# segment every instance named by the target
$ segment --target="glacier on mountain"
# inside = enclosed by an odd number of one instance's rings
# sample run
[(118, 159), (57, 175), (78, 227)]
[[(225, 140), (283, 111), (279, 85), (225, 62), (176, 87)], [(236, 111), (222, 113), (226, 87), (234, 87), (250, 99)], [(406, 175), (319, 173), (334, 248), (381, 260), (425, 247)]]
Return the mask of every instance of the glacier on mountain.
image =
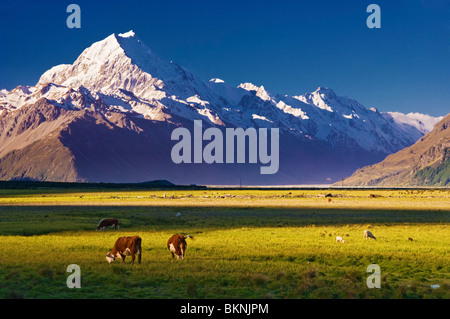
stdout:
[(432, 128), (440, 118), (419, 114), (403, 114), (396, 112), (381, 113), (372, 108), (368, 109), (351, 98), (339, 96), (330, 88), (320, 87), (313, 92), (293, 96), (272, 94), (263, 87), (250, 83), (243, 83), (235, 87), (216, 77), (206, 82), (172, 61), (165, 61), (154, 54), (138, 37), (132, 30), (125, 33), (113, 34), (85, 49), (73, 63), (57, 65), (44, 73), (34, 87), (20, 86), (9, 92), (5, 90), (0, 91), (0, 116), (4, 117), (25, 105), (30, 105), (43, 98), (58, 106), (72, 111), (90, 107), (102, 113), (119, 112), (155, 121), (178, 122), (180, 118), (190, 121), (201, 119), (213, 126), (242, 127), (276, 127), (286, 134), (292, 134), (303, 140), (316, 140), (326, 142), (332, 147), (339, 147), (343, 141), (356, 144), (365, 150), (389, 154), (412, 144)]

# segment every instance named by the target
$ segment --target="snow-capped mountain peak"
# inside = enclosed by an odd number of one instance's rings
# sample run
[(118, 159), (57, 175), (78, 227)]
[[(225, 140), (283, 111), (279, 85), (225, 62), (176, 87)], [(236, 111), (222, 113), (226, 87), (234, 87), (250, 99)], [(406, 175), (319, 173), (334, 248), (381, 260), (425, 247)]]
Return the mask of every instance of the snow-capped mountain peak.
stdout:
[[(73, 63), (57, 65), (44, 73), (34, 87), (20, 86), (10, 91), (0, 90), (0, 177), (49, 179), (48, 163), (55, 159), (54, 169), (77, 158), (82, 168), (89, 169), (89, 180), (98, 180), (114, 172), (122, 172), (122, 179), (129, 179), (130, 174), (142, 179), (142, 171), (155, 180), (155, 173), (178, 178), (186, 172), (184, 167), (169, 167), (171, 135), (173, 127), (190, 126), (194, 120), (201, 119), (205, 124), (225, 128), (279, 128), (281, 159), (279, 181), (327, 181), (344, 177), (363, 165), (370, 164), (417, 141), (434, 123), (435, 119), (415, 114), (404, 115), (383, 113), (369, 110), (355, 100), (336, 94), (331, 88), (321, 87), (312, 92), (296, 96), (273, 94), (264, 87), (244, 82), (236, 88), (217, 78), (204, 81), (175, 62), (163, 60), (152, 52), (132, 30), (124, 33), (113, 34), (85, 49)], [(202, 168), (189, 167), (195, 182), (198, 176), (212, 176), (211, 181), (223, 183), (225, 179), (238, 176), (230, 173), (236, 166), (227, 166), (206, 175)], [(39, 152), (50, 155), (32, 174), (26, 160)], [(62, 146), (71, 152), (62, 161), (57, 155)], [(18, 161), (25, 163), (17, 166), (25, 169), (12, 171), (8, 165)], [(54, 153), (49, 152), (46, 142), (50, 138), (54, 143)], [(247, 168), (239, 172), (246, 179)], [(75, 167), (71, 174), (81, 174)], [(124, 168), (122, 163), (134, 163)], [(22, 152), (15, 152), (19, 144)], [(105, 162), (110, 164), (105, 171)]]
[[(81, 86), (90, 87), (95, 87), (100, 82), (101, 86), (112, 88), (122, 88), (128, 90), (132, 89), (132, 85), (131, 81), (126, 79), (130, 72), (133, 72), (133, 66), (140, 62), (148, 65), (150, 61), (154, 64), (160, 64), (161, 61), (155, 56), (151, 52), (137, 37), (133, 31), (117, 35), (113, 34), (103, 40), (96, 42), (82, 52), (73, 64), (66, 64), (57, 66), (44, 73), (39, 80), (38, 85), (51, 82), (72, 88), (77, 88)], [(123, 70), (127, 73), (122, 74)]]
[[(215, 113), (210, 110), (204, 110), (205, 103), (192, 103), (193, 99), (213, 101), (217, 98), (211, 93), (207, 84), (182, 67), (175, 63), (163, 60), (153, 53), (139, 38), (132, 30), (125, 33), (113, 34), (104, 39), (93, 44), (82, 52), (73, 64), (58, 65), (49, 70), (42, 75), (37, 86), (53, 83), (65, 88), (77, 90), (82, 86), (96, 93), (98, 98), (102, 100), (106, 106), (123, 111), (130, 111), (151, 119), (164, 120), (171, 117), (173, 113), (182, 114), (189, 118), (203, 118), (214, 123), (220, 123)], [(196, 105), (202, 106), (203, 110), (191, 107)], [(128, 99), (130, 95), (134, 96), (132, 100)], [(160, 101), (164, 99), (164, 104)]]
[(159, 121), (167, 121), (175, 117), (180, 117), (189, 120), (202, 119), (214, 125), (226, 125), (238, 127), (265, 126), (271, 125), (300, 136), (335, 143), (336, 134), (344, 136), (368, 151), (376, 150), (387, 154), (413, 142), (426, 132), (431, 124), (418, 127), (412, 122), (407, 123), (398, 116), (393, 122), (376, 112), (372, 112), (356, 101), (344, 96), (338, 96), (332, 89), (320, 86), (313, 92), (295, 96), (286, 96), (274, 95), (267, 91), (263, 85), (258, 86), (251, 83), (245, 82), (236, 87), (232, 87), (220, 79), (214, 78), (206, 82), (172, 61), (163, 60), (151, 51), (132, 30), (124, 33), (113, 34), (85, 49), (72, 64), (63, 64), (55, 66), (43, 74), (35, 87), (0, 93), (0, 103), (9, 111), (44, 98), (59, 106), (68, 109), (79, 109), (87, 107), (101, 107), (108, 111), (116, 111)]
[(332, 98), (336, 97), (336, 96), (335, 92), (331, 89), (327, 87), (318, 87), (313, 93), (313, 94), (317, 94), (321, 96), (323, 98)]
[(255, 92), (258, 97), (265, 101), (270, 101), (271, 99), (271, 97), (268, 91), (267, 92), (263, 85), (262, 85), (259, 87), (251, 83), (243, 83), (238, 86), (238, 88), (240, 88), (250, 92)]
[(334, 92), (330, 89), (319, 87), (317, 90), (311, 93), (307, 93), (303, 95), (293, 97), (304, 103), (308, 104), (313, 105), (320, 109), (325, 110), (329, 112), (333, 112), (333, 110), (329, 102), (331, 100), (336, 96)]
[(425, 134), (433, 130), (434, 125), (438, 122), (444, 118), (442, 117), (434, 117), (429, 115), (418, 113), (411, 113), (405, 114), (398, 112), (385, 112), (385, 116), (391, 117), (395, 122), (400, 124), (404, 124), (415, 127), (420, 131)]

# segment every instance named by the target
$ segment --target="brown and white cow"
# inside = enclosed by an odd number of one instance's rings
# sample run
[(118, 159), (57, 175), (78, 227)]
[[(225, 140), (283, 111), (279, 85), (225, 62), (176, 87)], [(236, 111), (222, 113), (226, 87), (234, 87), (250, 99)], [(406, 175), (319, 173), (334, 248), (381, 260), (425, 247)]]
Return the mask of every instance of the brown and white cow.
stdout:
[(98, 230), (104, 230), (108, 228), (114, 226), (115, 229), (117, 230), (119, 227), (119, 223), (118, 219), (114, 218), (109, 218), (105, 219), (102, 219), (99, 223), (97, 229)]
[(117, 258), (121, 258), (123, 263), (125, 263), (125, 256), (131, 256), (132, 260), (131, 264), (134, 265), (135, 255), (138, 255), (138, 263), (141, 264), (141, 252), (142, 254), (141, 245), (141, 238), (138, 236), (125, 236), (123, 237), (119, 237), (116, 241), (113, 248), (110, 252), (106, 254), (106, 259), (109, 263), (113, 262)]
[(177, 260), (183, 260), (185, 255), (185, 252), (187, 247), (186, 238), (190, 238), (194, 239), (193, 236), (189, 235), (177, 234), (169, 238), (168, 243), (167, 241), (167, 246), (172, 255), (172, 259), (173, 261), (175, 254), (177, 258)]

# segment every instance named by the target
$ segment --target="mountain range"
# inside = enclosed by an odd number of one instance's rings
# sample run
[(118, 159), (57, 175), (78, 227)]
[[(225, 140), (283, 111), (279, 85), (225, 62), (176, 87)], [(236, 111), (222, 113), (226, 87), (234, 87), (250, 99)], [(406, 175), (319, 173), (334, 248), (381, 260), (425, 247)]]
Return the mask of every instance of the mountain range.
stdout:
[(388, 156), (384, 160), (379, 163), (362, 168), (358, 170), (348, 178), (343, 180), (341, 184), (356, 186), (445, 186), (450, 185), (450, 113), (440, 121), (434, 125), (434, 129), (419, 140), (413, 145)]
[[(355, 100), (344, 96), (339, 96), (330, 88), (320, 87), (314, 92), (290, 96), (270, 93), (264, 87), (248, 83), (232, 86), (217, 78), (205, 81), (174, 62), (161, 59), (150, 50), (133, 31), (120, 34), (113, 34), (85, 49), (72, 64), (57, 65), (44, 73), (34, 87), (21, 85), (10, 91), (0, 90), (0, 179), (69, 182), (141, 182), (149, 180), (169, 180), (175, 184), (261, 185), (331, 184), (349, 176), (358, 169), (381, 161), (391, 154), (410, 146), (427, 134), (441, 118), (416, 113), (380, 112), (375, 108), (367, 108)], [(184, 127), (192, 130), (194, 120), (203, 120), (203, 127), (230, 128), (279, 128), (280, 160), (278, 173), (271, 175), (260, 175), (259, 166), (249, 163), (237, 164), (174, 164), (171, 158), (171, 150), (175, 143), (170, 136), (175, 128)]]

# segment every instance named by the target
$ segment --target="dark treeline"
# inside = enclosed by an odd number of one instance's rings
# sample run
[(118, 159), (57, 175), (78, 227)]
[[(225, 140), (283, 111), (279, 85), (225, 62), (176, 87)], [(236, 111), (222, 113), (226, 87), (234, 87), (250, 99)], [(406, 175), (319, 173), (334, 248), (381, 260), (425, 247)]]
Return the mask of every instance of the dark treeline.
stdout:
[(151, 181), (139, 183), (100, 183), (54, 182), (30, 181), (0, 181), (0, 189), (30, 189), (47, 188), (70, 189), (139, 189), (143, 190), (148, 189), (205, 189), (205, 186), (189, 185), (176, 185), (166, 180), (154, 180), (156, 181)]

